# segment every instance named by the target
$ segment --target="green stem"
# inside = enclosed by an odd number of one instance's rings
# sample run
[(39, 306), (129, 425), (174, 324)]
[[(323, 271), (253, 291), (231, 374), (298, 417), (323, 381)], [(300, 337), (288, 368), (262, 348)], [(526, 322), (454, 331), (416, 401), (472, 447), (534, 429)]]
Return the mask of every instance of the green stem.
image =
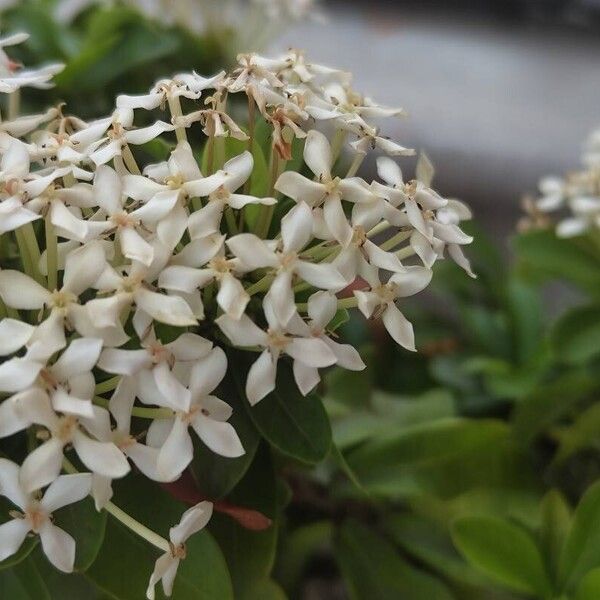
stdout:
[(230, 235), (235, 235), (239, 232), (238, 225), (236, 222), (235, 216), (231, 207), (228, 205), (224, 212), (226, 221)]
[[(171, 409), (165, 408), (155, 408), (133, 407), (131, 412), (132, 416), (147, 419), (164, 419), (173, 417), (174, 413)], [(107, 408), (109, 405), (109, 400), (96, 396), (93, 399), (94, 404)]]
[(206, 150), (207, 156), (206, 162), (208, 173), (207, 171), (206, 175), (211, 175), (214, 171), (214, 140), (216, 139), (212, 136), (207, 139), (206, 146), (205, 152)]
[[(255, 104), (252, 96), (248, 94), (248, 144), (247, 148), (250, 153), (253, 154), (253, 148), (255, 133)], [(245, 195), (250, 193), (251, 186), (252, 172), (244, 185), (243, 192)]]
[[(338, 300), (337, 305), (338, 309), (343, 309), (354, 308), (358, 305), (358, 301), (356, 297), (352, 296), (352, 297), (341, 299)], [(308, 308), (308, 303), (297, 303), (296, 306), (299, 312), (306, 312)]]
[(45, 216), (45, 231), (46, 251), (47, 273), (47, 286), (50, 291), (57, 290), (58, 260), (58, 256), (57, 237), (49, 213)]
[[(135, 519), (116, 505), (109, 501), (104, 505), (103, 509), (110, 514), (133, 532), (163, 552), (170, 552), (170, 547), (169, 542), (164, 538)], [(65, 457), (63, 460), (63, 470), (70, 474), (78, 474), (77, 470)]]
[(386, 241), (381, 244), (380, 248), (385, 251), (389, 251), (397, 245), (406, 240), (410, 238), (412, 234), (412, 231), (400, 231)]
[(7, 117), (10, 122), (15, 119), (19, 116), (20, 108), (20, 91), (19, 89), (9, 94), (8, 103), (8, 108)]
[[(285, 169), (286, 161), (281, 161), (274, 147), (271, 151), (270, 168), (270, 175), (271, 173), (268, 195), (270, 197), (274, 197), (275, 193), (275, 184), (280, 175)], [(270, 206), (262, 206), (257, 222), (256, 231), (258, 237), (265, 239), (268, 235), (276, 204)]]
[(99, 396), (110, 391), (114, 390), (118, 385), (121, 379), (121, 375), (117, 375), (113, 377), (101, 382), (96, 384), (94, 393)]
[(122, 149), (122, 157), (124, 162), (126, 166), (130, 172), (137, 175), (141, 175), (141, 171), (129, 146), (126, 144)]
[(244, 290), (251, 296), (255, 294), (268, 289), (271, 283), (274, 278), (274, 274), (267, 274), (259, 280)]
[(365, 158), (366, 155), (361, 153), (357, 153), (345, 177), (347, 178), (355, 176)]
[[(182, 117), (182, 111), (179, 97), (168, 95), (168, 102), (173, 124), (174, 124), (178, 117)], [(176, 138), (178, 142), (182, 142), (187, 141), (186, 129), (180, 126), (175, 129)]]

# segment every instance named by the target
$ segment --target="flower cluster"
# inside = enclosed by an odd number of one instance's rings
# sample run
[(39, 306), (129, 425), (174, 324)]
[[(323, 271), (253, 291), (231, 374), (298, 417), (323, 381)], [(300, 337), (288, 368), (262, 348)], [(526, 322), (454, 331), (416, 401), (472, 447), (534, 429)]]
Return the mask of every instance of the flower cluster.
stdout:
[[(62, 108), (2, 122), (0, 142), (0, 227), (3, 255), (0, 273), (0, 395), (0, 437), (31, 431), (29, 452), (19, 466), (8, 460), (0, 462), (0, 492), (24, 512), (0, 527), (0, 557), (15, 553), (29, 530), (39, 534), (47, 557), (63, 572), (73, 569), (74, 543), (70, 536), (52, 524), (50, 513), (91, 493), (97, 508), (120, 514), (112, 502), (112, 482), (136, 468), (155, 482), (178, 480), (193, 458), (193, 435), (211, 452), (227, 457), (240, 457), (245, 450), (229, 420), (233, 409), (214, 393), (229, 371), (243, 368), (228, 358), (232, 346), (255, 358), (246, 377), (245, 393), (250, 404), (261, 402), (275, 387), (278, 362), (291, 360), (298, 389), (306, 395), (320, 382), (319, 370), (334, 365), (357, 371), (365, 367), (356, 349), (335, 339), (333, 331), (338, 311), (356, 306), (368, 319), (381, 319), (392, 337), (405, 348), (415, 350), (413, 328), (398, 306), (399, 299), (421, 292), (431, 280), (433, 263), (447, 255), (471, 273), (461, 247), (472, 242), (459, 226), (471, 213), (463, 203), (442, 198), (431, 186), (433, 170), (426, 156), (419, 159), (415, 178), (406, 180), (393, 157), (414, 153), (381, 134), (373, 119), (403, 114), (399, 109), (383, 107), (353, 91), (349, 74), (307, 61), (301, 52), (293, 51), (275, 59), (243, 54), (236, 69), (209, 77), (186, 73), (158, 81), (146, 95), (118, 97), (112, 115), (89, 122), (64, 114)], [(169, 540), (151, 541), (165, 552), (153, 572), (147, 597), (160, 579), (168, 595), (188, 536), (207, 524), (213, 505), (203, 502), (186, 513)], [(386, 154), (377, 158), (378, 181), (366, 181), (356, 175), (366, 154), (376, 148)], [(270, 137), (268, 162), (264, 158), (258, 139), (259, 125)], [(166, 152), (164, 161), (150, 164), (149, 156), (156, 150)], [(338, 294), (352, 284), (353, 294), (340, 300)]]
[[(310, 18), (322, 18), (314, 0), (222, 0), (218, 3), (211, 0), (171, 0), (167, 4), (162, 0), (120, 0), (121, 4), (136, 10), (149, 19), (170, 27), (177, 26), (189, 31), (195, 35), (228, 36), (227, 41), (247, 50), (258, 50), (268, 42), (276, 32), (294, 22)], [(69, 24), (91, 5), (114, 4), (114, 0), (57, 0), (53, 14), (57, 22), (64, 25)], [(15, 0), (10, 0), (1, 8), (7, 8), (16, 4)], [(234, 37), (229, 36), (234, 31)]]
[(600, 130), (596, 130), (590, 136), (586, 144), (582, 159), (583, 169), (570, 173), (564, 178), (552, 176), (545, 177), (538, 183), (541, 196), (538, 200), (530, 204), (526, 209), (534, 221), (542, 225), (548, 222), (548, 214), (566, 209), (571, 213), (556, 225), (556, 234), (560, 237), (572, 237), (583, 234), (587, 231), (595, 231), (600, 230)]

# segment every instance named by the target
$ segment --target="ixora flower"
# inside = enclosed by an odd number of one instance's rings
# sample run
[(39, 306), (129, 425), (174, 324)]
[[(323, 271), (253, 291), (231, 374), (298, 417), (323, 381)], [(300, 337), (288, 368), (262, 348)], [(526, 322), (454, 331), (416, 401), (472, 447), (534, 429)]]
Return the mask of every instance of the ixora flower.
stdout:
[[(401, 311), (403, 298), (419, 293), (431, 282), (433, 264), (448, 256), (472, 274), (462, 249), (472, 241), (460, 225), (472, 216), (464, 203), (443, 198), (432, 187), (433, 168), (425, 156), (420, 157), (414, 179), (406, 178), (394, 158), (410, 151), (382, 135), (372, 119), (399, 116), (400, 110), (380, 106), (354, 91), (348, 73), (309, 62), (298, 50), (274, 59), (246, 53), (232, 71), (205, 78), (193, 72), (160, 79), (147, 95), (119, 96), (113, 114), (87, 122), (56, 109), (29, 118), (16, 116), (0, 129), (0, 365), (0, 438), (27, 438), (7, 445), (20, 465), (0, 458), (0, 491), (23, 512), (0, 528), (0, 557), (13, 555), (29, 531), (40, 535), (47, 557), (61, 570), (73, 570), (73, 539), (53, 526), (51, 512), (91, 494), (97, 510), (105, 510), (165, 553), (157, 561), (147, 592), (150, 599), (159, 580), (169, 595), (188, 538), (209, 523), (213, 504), (205, 501), (187, 511), (166, 540), (121, 511), (117, 481), (134, 470), (156, 483), (173, 483), (197, 463), (195, 453), (212, 453), (224, 462), (252, 453), (236, 430), (233, 393), (239, 393), (246, 410), (269, 410), (269, 396), (288, 379), (277, 376), (283, 362), (291, 365), (298, 392), (306, 396), (318, 386), (322, 369), (339, 367), (357, 371), (366, 367), (357, 350), (337, 337), (336, 327), (354, 307), (368, 319), (381, 319), (393, 339), (406, 349), (416, 350), (414, 329)], [(366, 180), (357, 173), (365, 154), (378, 149), (389, 155), (377, 158), (378, 180)], [(70, 459), (89, 473), (62, 475), (75, 470)], [(351, 284), (354, 294), (337, 297)]]
[(562, 218), (556, 225), (556, 234), (560, 237), (568, 238), (600, 230), (600, 130), (593, 131), (586, 143), (582, 159), (583, 166), (581, 170), (569, 173), (565, 178), (553, 176), (547, 176), (541, 179), (539, 183), (540, 198), (536, 202), (529, 204), (529, 215), (520, 224), (526, 229), (536, 222), (546, 226), (548, 220), (544, 216), (567, 210), (571, 214)]
[(37, 495), (23, 489), (20, 482), (18, 465), (8, 459), (0, 458), (0, 495), (5, 497), (22, 512), (11, 511), (12, 519), (0, 525), (0, 561), (5, 559), (16, 553), (30, 532), (39, 535), (44, 553), (50, 562), (59, 570), (68, 573), (73, 571), (75, 552), (75, 540), (65, 531), (53, 524), (52, 515), (55, 511), (81, 500), (90, 493), (91, 485), (91, 476), (85, 473), (58, 476), (49, 486), (40, 500)]
[(169, 530), (169, 551), (157, 559), (146, 593), (148, 600), (155, 600), (155, 586), (160, 580), (165, 595), (170, 596), (172, 592), (176, 574), (180, 561), (186, 558), (186, 548), (185, 543), (188, 538), (205, 527), (211, 518), (213, 507), (212, 503), (204, 501), (184, 512), (180, 522)]

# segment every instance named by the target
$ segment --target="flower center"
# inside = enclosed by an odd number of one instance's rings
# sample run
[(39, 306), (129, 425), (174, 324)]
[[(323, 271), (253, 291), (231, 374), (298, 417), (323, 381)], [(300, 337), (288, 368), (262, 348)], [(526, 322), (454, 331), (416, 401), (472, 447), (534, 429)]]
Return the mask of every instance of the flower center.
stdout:
[(268, 337), (268, 346), (281, 350), (283, 350), (289, 343), (291, 339), (284, 334), (277, 330), (272, 329), (268, 329), (267, 333)]
[(59, 424), (55, 433), (55, 437), (61, 440), (65, 444), (71, 441), (75, 430), (78, 424), (76, 417), (69, 415), (61, 418)]
[(67, 290), (55, 290), (51, 295), (49, 303), (50, 307), (60, 309), (67, 308), (71, 304), (77, 303), (77, 296), (69, 291)]
[(42, 527), (49, 517), (49, 516), (41, 507), (38, 502), (34, 502), (29, 505), (26, 511), (24, 516), (28, 521), (33, 532), (38, 533)]

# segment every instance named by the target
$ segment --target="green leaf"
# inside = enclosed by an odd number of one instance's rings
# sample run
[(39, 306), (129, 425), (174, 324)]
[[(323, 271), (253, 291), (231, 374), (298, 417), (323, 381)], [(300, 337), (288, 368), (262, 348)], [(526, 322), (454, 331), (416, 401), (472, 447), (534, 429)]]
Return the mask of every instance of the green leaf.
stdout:
[(384, 438), (371, 440), (349, 455), (348, 460), (350, 465), (359, 472), (372, 469), (374, 466), (385, 467), (385, 465), (431, 461), (442, 458), (447, 459), (452, 456), (476, 449), (484, 445), (495, 443), (506, 436), (506, 425), (500, 421), (482, 419), (477, 421), (459, 418), (447, 418), (441, 420), (414, 426)]
[(517, 236), (515, 240), (515, 248), (520, 264), (520, 269), (526, 276), (536, 278), (539, 282), (540, 278), (562, 278), (597, 296), (600, 289), (600, 262), (598, 256), (576, 239), (566, 239), (558, 238), (552, 230), (538, 230)]
[(239, 600), (286, 600), (287, 598), (286, 594), (276, 582), (270, 579), (265, 579), (245, 590), (239, 595)]
[[(98, 587), (120, 600), (138, 600), (143, 597), (154, 562), (161, 552), (109, 515), (106, 527), (105, 540), (98, 556), (86, 574)], [(212, 600), (216, 598), (228, 600), (233, 598), (232, 584), (223, 555), (218, 545), (206, 529), (195, 534), (186, 542), (187, 556), (180, 565), (174, 589), (173, 600)], [(167, 539), (169, 527), (178, 523), (183, 513), (188, 507), (175, 500), (158, 485), (137, 474), (130, 474), (127, 478), (114, 482), (115, 496), (113, 502), (136, 519)]]
[(306, 565), (310, 559), (321, 551), (330, 550), (333, 525), (331, 521), (323, 520), (299, 527), (283, 538), (281, 550), (278, 554), (277, 577), (291, 594), (296, 589)]
[(567, 372), (548, 384), (538, 386), (531, 394), (521, 400), (517, 405), (513, 416), (514, 436), (523, 443), (528, 444), (538, 435), (554, 423), (568, 414), (581, 403), (582, 399), (598, 386), (597, 381), (587, 373), (582, 371)]
[(578, 414), (574, 421), (569, 426), (559, 429), (556, 433), (559, 443), (559, 447), (554, 458), (555, 463), (559, 464), (578, 451), (594, 444), (600, 436), (600, 403), (597, 402)]
[[(327, 456), (331, 443), (331, 430), (328, 417), (321, 400), (316, 394), (312, 393), (305, 397), (300, 393), (294, 380), (291, 367), (286, 360), (279, 360), (275, 390), (252, 407), (247, 400), (243, 403), (254, 424), (263, 437), (275, 448), (283, 454), (309, 464), (317, 463)], [(238, 352), (230, 355), (230, 364), (236, 365), (234, 372), (240, 396), (245, 399), (245, 382), (247, 370), (242, 366), (248, 363), (243, 353)]]
[(393, 546), (358, 522), (348, 521), (341, 527), (336, 542), (335, 556), (347, 584), (350, 597), (354, 600), (388, 600), (399, 597), (403, 600), (450, 600), (454, 597), (440, 580), (412, 566), (402, 558)]
[(206, 496), (213, 499), (220, 498), (228, 494), (245, 474), (254, 458), (260, 438), (258, 433), (247, 413), (243, 404), (247, 402), (246, 397), (240, 397), (237, 387), (230, 376), (226, 376), (219, 388), (218, 395), (232, 407), (233, 414), (229, 421), (236, 431), (246, 452), (243, 456), (236, 458), (230, 458), (222, 457), (211, 451), (199, 441), (195, 442), (196, 448), (191, 468), (199, 487)]
[(562, 316), (555, 324), (550, 333), (550, 340), (555, 357), (560, 361), (573, 364), (581, 364), (600, 354), (600, 305), (594, 304), (572, 309)]
[(75, 569), (79, 571), (85, 571), (94, 561), (103, 543), (107, 516), (106, 511), (96, 512), (93, 500), (89, 497), (82, 501), (59, 510), (54, 515), (56, 524), (70, 534), (76, 541)]
[(571, 526), (571, 513), (569, 505), (561, 493), (557, 490), (550, 490), (543, 499), (540, 508), (542, 521), (540, 533), (540, 541), (539, 545), (545, 557), (548, 570), (555, 582), (558, 576), (560, 556), (566, 539)]
[(572, 591), (583, 576), (590, 570), (600, 565), (600, 481), (587, 490), (576, 509), (571, 529), (564, 545), (560, 560), (559, 579), (563, 590)]
[(600, 568), (596, 568), (588, 572), (580, 581), (575, 594), (574, 600), (598, 600), (600, 597)]
[(29, 557), (10, 569), (0, 572), (0, 598), (11, 600), (53, 600), (53, 599), (38, 570), (34, 561)]
[(507, 521), (493, 517), (473, 516), (458, 518), (452, 525), (452, 536), (455, 544), (470, 563), (498, 583), (506, 586), (512, 590), (545, 598), (551, 593), (551, 585), (539, 551), (530, 535), (526, 531)]
[(277, 538), (277, 489), (275, 475), (270, 454), (266, 446), (262, 446), (257, 453), (254, 462), (244, 477), (228, 497), (228, 501), (236, 505), (257, 510), (273, 520), (273, 524), (268, 529), (261, 531), (251, 531), (242, 527), (230, 517), (218, 514), (214, 515), (210, 525), (210, 530), (215, 536), (224, 553), (231, 576), (235, 592), (235, 598), (240, 598), (244, 591), (269, 577), (274, 563)]

